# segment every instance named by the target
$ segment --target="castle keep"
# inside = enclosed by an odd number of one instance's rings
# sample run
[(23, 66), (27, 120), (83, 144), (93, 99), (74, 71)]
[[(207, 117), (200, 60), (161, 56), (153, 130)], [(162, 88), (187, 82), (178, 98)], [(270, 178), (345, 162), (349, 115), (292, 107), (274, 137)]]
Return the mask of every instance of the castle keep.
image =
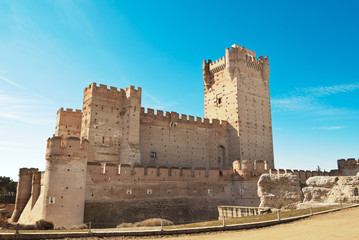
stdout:
[(11, 221), (22, 223), (31, 223), (40, 219), (52, 219), (57, 226), (68, 226), (81, 224), (90, 221), (100, 227), (115, 225), (127, 221), (137, 221), (152, 217), (161, 217), (178, 222), (217, 219), (217, 205), (234, 205), (259, 206), (259, 201), (256, 191), (256, 182), (262, 173), (274, 168), (271, 114), (269, 86), (269, 57), (256, 57), (256, 53), (240, 46), (234, 45), (230, 49), (226, 49), (224, 58), (214, 61), (203, 61), (204, 98), (205, 118), (141, 108), (141, 88), (130, 87), (123, 89), (93, 83), (84, 89), (83, 110), (62, 109), (57, 112), (56, 128), (54, 136), (47, 141), (46, 168), (44, 172), (40, 172), (36, 169), (20, 169), (18, 191), (15, 210)]

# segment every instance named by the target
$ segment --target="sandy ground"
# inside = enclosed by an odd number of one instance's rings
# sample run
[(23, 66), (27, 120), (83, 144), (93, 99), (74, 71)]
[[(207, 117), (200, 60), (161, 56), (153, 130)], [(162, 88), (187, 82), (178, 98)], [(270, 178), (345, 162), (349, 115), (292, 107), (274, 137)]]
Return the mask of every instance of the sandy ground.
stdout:
[[(150, 239), (173, 240), (217, 240), (228, 239), (226, 240), (243, 239), (248, 240), (253, 239), (278, 240), (282, 239), (291, 240), (301, 239), (309, 240), (313, 239), (317, 240), (326, 239), (324, 240), (339, 239), (359, 239), (359, 207), (351, 209), (348, 209), (336, 212), (317, 216), (291, 223), (274, 226), (265, 228), (249, 230), (219, 232), (189, 235), (170, 236), (158, 237), (151, 237), (133, 238), (127, 237), (105, 238), (100, 239), (112, 239), (110, 240), (121, 239), (125, 240), (134, 239)], [(90, 238), (94, 240), (98, 238)]]

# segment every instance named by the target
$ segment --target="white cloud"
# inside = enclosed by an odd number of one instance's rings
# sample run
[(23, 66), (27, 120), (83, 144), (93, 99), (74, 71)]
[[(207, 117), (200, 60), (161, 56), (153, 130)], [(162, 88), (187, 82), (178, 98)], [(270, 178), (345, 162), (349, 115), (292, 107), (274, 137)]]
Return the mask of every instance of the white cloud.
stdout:
[(324, 103), (322, 100), (324, 97), (341, 93), (347, 93), (352, 92), (359, 89), (359, 83), (354, 83), (350, 84), (346, 84), (329, 86), (321, 86), (317, 87), (296, 89), (296, 90), (282, 97), (273, 97), (271, 101), (273, 111), (303, 111), (315, 113), (316, 115), (351, 114), (357, 114), (358, 111), (349, 110), (344, 108), (336, 108)]
[(359, 83), (355, 83), (351, 84), (347, 84), (328, 86), (322, 86), (310, 88), (306, 88), (300, 89), (297, 91), (302, 92), (310, 96), (319, 97), (335, 94), (340, 93), (345, 93), (354, 91), (358, 89), (359, 89)]
[[(143, 91), (144, 96), (148, 97), (151, 101), (148, 101), (143, 104), (146, 105), (151, 108), (163, 110), (163, 109), (167, 109), (178, 104), (178, 103), (173, 101), (169, 102), (167, 101), (163, 101), (163, 102), (159, 100), (159, 99), (154, 96), (150, 94), (146, 91), (143, 90), (142, 93)], [(143, 100), (146, 101), (146, 99)]]
[[(49, 111), (52, 101), (46, 99), (35, 92), (26, 89), (20, 85), (15, 82), (8, 79), (2, 76), (0, 78), (9, 84), (18, 88), (14, 92), (1, 90), (0, 93), (0, 119), (14, 120), (29, 124), (36, 125), (47, 125), (52, 122), (50, 119)], [(53, 117), (51, 113), (51, 118)]]
[(335, 130), (347, 128), (346, 126), (334, 126), (326, 127), (328, 126), (325, 126), (321, 127), (315, 127), (312, 129), (323, 130)]
[(1, 79), (10, 84), (19, 88), (24, 89), (24, 87), (20, 85), (15, 82), (8, 79), (3, 76), (0, 75), (0, 79)]

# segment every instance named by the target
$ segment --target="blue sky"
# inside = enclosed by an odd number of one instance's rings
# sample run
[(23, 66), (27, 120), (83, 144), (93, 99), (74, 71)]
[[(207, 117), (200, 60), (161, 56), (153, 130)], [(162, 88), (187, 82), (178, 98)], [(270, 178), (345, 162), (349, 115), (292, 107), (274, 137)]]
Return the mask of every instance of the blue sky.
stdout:
[(37, 167), (44, 170), (45, 140), (55, 132), (56, 111), (61, 107), (81, 109), (83, 89), (93, 81), (121, 88), (131, 85), (143, 87), (142, 106), (203, 117), (203, 94), (202, 63), (204, 59), (217, 59), (224, 55), (225, 48), (238, 44), (256, 52), (258, 56), (269, 55), (271, 72), (270, 83), (272, 110), (275, 162), (277, 168), (313, 170), (318, 166), (325, 170), (335, 169), (338, 158), (359, 157), (358, 137), (359, 133), (359, 78), (357, 73), (359, 65), (358, 1), (148, 1), (11, 1), (1, 0), (0, 6), (0, 174), (17, 179), (19, 167)]

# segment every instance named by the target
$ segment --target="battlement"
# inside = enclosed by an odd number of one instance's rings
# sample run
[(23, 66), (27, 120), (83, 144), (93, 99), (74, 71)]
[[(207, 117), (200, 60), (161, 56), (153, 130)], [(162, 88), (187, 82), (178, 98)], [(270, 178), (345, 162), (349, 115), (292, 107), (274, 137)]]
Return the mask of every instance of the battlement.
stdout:
[(354, 158), (348, 158), (347, 160), (343, 159), (341, 159), (337, 160), (338, 169), (341, 170), (339, 169), (350, 168), (359, 168), (359, 159), (357, 160)]
[(226, 56), (228, 52), (229, 53), (233, 54), (249, 55), (255, 58), (256, 58), (256, 52), (253, 51), (241, 46), (234, 44), (231, 47), (231, 49), (227, 48), (226, 51)]
[(319, 171), (300, 170), (298, 170), (280, 169), (270, 169), (269, 172), (269, 174), (290, 174), (297, 175), (301, 182), (305, 182), (308, 178), (315, 176), (333, 176), (337, 175), (333, 172)]
[(38, 168), (20, 168), (19, 171), (19, 176), (27, 175), (31, 175), (35, 172), (38, 172)]
[(64, 138), (57, 136), (55, 136), (51, 138), (48, 138), (47, 143), (46, 155), (46, 159), (66, 158), (72, 159), (87, 158), (87, 152), (89, 143), (87, 139), (80, 140), (80, 138), (74, 137), (69, 137), (66, 139), (62, 139)]
[(66, 108), (64, 111), (64, 108), (60, 108), (57, 112), (58, 113), (66, 113), (73, 114), (77, 114), (81, 115), (82, 114), (82, 110), (78, 109), (75, 109), (75, 110), (71, 108)]
[(151, 118), (163, 121), (171, 122), (177, 124), (177, 123), (192, 124), (205, 127), (206, 126), (218, 126), (224, 128), (228, 127), (227, 126), (227, 121), (224, 120), (214, 119), (201, 118), (201, 117), (188, 116), (184, 114), (179, 114), (176, 112), (164, 112), (161, 110), (156, 110), (149, 108), (146, 109), (142, 107), (141, 110), (141, 116), (144, 117)]
[(84, 94), (85, 94), (92, 91), (92, 93), (96, 92), (97, 93), (102, 93), (109, 94), (108, 97), (112, 96), (120, 99), (124, 97), (128, 98), (133, 97), (137, 97), (135, 98), (141, 97), (141, 91), (142, 91), (141, 87), (135, 88), (134, 86), (130, 85), (129, 87), (122, 89), (118, 89), (117, 87), (109, 86), (102, 84), (97, 85), (97, 83), (92, 83), (84, 89)]
[[(92, 163), (88, 162), (88, 170), (90, 175), (103, 175), (113, 180), (117, 178), (122, 180), (126, 180), (136, 179), (137, 181), (146, 180), (152, 180), (160, 182), (163, 181), (192, 181), (208, 179), (221, 179), (225, 181), (230, 180), (235, 176), (231, 168), (221, 170), (219, 169), (211, 169), (207, 171), (203, 168), (197, 168), (193, 169), (189, 168), (165, 167), (159, 167), (136, 165), (132, 167), (126, 164), (121, 164), (116, 167), (116, 164), (106, 163), (102, 164), (98, 163)], [(101, 179), (105, 179), (102, 176)]]
[(213, 75), (213, 73), (221, 71), (225, 69), (226, 63), (226, 59), (227, 58), (223, 57), (219, 59), (214, 61), (209, 60), (208, 62), (209, 64), (209, 70)]

